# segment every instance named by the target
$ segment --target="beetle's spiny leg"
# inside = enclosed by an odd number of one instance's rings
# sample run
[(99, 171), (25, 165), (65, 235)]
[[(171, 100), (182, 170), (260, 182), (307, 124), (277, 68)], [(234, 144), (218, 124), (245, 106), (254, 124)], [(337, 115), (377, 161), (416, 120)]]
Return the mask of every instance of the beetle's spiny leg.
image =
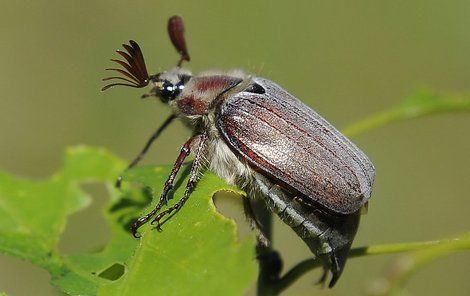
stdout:
[(174, 180), (180, 169), (184, 161), (189, 154), (191, 150), (191, 145), (195, 138), (200, 136), (192, 136), (182, 147), (180, 153), (178, 157), (166, 182), (158, 203), (152, 211), (145, 215), (139, 218), (133, 223), (131, 227), (131, 231), (134, 237), (138, 238), (137, 232), (138, 228), (149, 221), (154, 215), (158, 213), (161, 209), (167, 202), (167, 196), (173, 185)]
[(249, 198), (243, 198), (243, 205), (246, 218), (250, 224), (250, 228), (256, 232), (257, 239), (259, 244), (261, 244), (261, 246), (265, 247), (269, 246), (270, 243), (264, 232), (263, 227), (258, 220), (254, 212), (253, 207)]
[(329, 269), (324, 266), (323, 267), (323, 271), (322, 275), (319, 279), (316, 284), (321, 285), (322, 288), (325, 288), (328, 275), (329, 271)]
[[(152, 220), (151, 225), (156, 224), (156, 228), (161, 231), (161, 224), (160, 222), (162, 218), (173, 213), (173, 211), (177, 211), (182, 207), (189, 197), (189, 194), (186, 194), (176, 203), (176, 204), (161, 212)], [(194, 185), (193, 185), (190, 191), (189, 192), (190, 194), (194, 187)]]
[[(132, 168), (138, 164), (143, 158), (153, 143), (159, 136), (163, 130), (165, 130), (168, 126), (176, 117), (176, 116), (172, 114), (167, 118), (164, 122), (152, 135), (149, 139), (144, 147), (141, 151), (135, 158), (128, 166), (125, 170), (128, 170)], [(121, 174), (117, 179), (115, 185), (115, 187), (120, 188), (123, 178)]]
[(205, 141), (207, 137), (206, 134), (199, 135), (199, 142), (194, 161), (191, 168), (190, 175), (189, 179), (186, 185), (185, 191), (182, 198), (175, 204), (167, 209), (158, 214), (152, 221), (151, 224), (156, 224), (157, 229), (160, 229), (161, 224), (160, 222), (163, 217), (170, 215), (174, 212), (178, 212), (188, 199), (195, 186), (197, 182), (198, 176), (202, 161), (202, 152), (204, 147)]
[(180, 151), (180, 153), (174, 165), (170, 175), (166, 182), (165, 183), (160, 199), (159, 203), (163, 203), (166, 205), (168, 201), (168, 194), (169, 192), (173, 187), (174, 182), (175, 178), (183, 163), (186, 158), (190, 153), (191, 149), (191, 145), (194, 140), (195, 137), (193, 137), (185, 143), (182, 147)]
[(140, 236), (137, 231), (138, 229), (139, 228), (146, 223), (162, 208), (163, 204), (161, 205), (160, 206), (160, 202), (152, 211), (145, 215), (137, 219), (131, 226), (131, 232), (132, 234), (135, 238), (139, 238)]

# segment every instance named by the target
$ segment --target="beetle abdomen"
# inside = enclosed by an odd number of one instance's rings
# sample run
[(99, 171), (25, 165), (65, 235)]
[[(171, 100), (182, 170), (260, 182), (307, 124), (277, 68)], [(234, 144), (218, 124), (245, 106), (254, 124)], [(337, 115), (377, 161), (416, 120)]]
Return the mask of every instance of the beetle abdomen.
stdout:
[(364, 153), (318, 114), (274, 83), (268, 80), (257, 78), (253, 80), (266, 90), (263, 94), (243, 92), (227, 98), (220, 106), (217, 127), (231, 148), (248, 160), (254, 168), (266, 174), (283, 185), (286, 190), (300, 193), (300, 197), (308, 202), (315, 202), (336, 213), (347, 214), (355, 212), (369, 199), (375, 172), (374, 167)]

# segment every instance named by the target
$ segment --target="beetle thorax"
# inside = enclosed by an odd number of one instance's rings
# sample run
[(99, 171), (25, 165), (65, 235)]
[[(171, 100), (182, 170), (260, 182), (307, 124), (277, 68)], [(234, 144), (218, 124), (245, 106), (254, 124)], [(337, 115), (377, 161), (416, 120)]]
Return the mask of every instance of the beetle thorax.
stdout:
[(246, 75), (241, 75), (220, 74), (209, 73), (193, 77), (186, 83), (184, 88), (181, 93), (177, 96), (175, 100), (169, 102), (175, 113), (180, 116), (192, 119), (207, 115), (217, 106), (216, 101), (227, 95), (232, 91), (238, 91), (236, 89), (238, 85), (245, 85), (241, 82), (248, 80)]

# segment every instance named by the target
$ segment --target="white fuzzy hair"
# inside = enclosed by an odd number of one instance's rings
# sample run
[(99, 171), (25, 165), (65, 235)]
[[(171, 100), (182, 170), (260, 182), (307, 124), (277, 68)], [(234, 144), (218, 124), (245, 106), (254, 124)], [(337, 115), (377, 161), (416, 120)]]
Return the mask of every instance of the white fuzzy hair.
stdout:
[(204, 155), (207, 161), (207, 168), (223, 179), (229, 184), (243, 188), (247, 188), (252, 183), (254, 176), (254, 172), (245, 161), (241, 161), (227, 145), (223, 139), (213, 137), (208, 139)]

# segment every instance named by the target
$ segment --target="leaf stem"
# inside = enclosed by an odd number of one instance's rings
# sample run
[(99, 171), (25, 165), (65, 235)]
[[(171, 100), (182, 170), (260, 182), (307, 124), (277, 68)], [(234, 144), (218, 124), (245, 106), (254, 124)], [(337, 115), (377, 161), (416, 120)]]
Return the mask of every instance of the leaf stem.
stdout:
[(398, 120), (401, 118), (399, 110), (391, 110), (375, 114), (348, 126), (342, 130), (343, 134), (349, 137), (354, 137), (367, 131), (387, 124)]
[[(461, 250), (466, 250), (470, 249), (470, 233), (466, 233), (456, 238), (431, 241), (390, 244), (376, 245), (372, 246), (360, 247), (352, 249), (349, 254), (349, 258), (359, 257), (373, 255), (391, 254), (414, 251), (425, 250), (429, 249), (431, 247), (439, 247), (439, 251), (442, 249), (449, 253)], [(321, 266), (321, 261), (314, 259), (307, 259), (299, 263), (290, 270), (282, 277), (277, 281), (272, 283), (269, 289), (271, 295), (277, 295), (286, 289), (306, 273), (315, 268)]]
[(416, 93), (412, 94), (404, 100), (402, 104), (385, 111), (374, 114), (343, 129), (343, 133), (349, 137), (353, 137), (365, 132), (385, 125), (394, 122), (407, 120), (433, 114), (449, 112), (466, 112), (470, 111), (470, 98), (466, 95), (441, 95), (428, 91), (417, 91)]

